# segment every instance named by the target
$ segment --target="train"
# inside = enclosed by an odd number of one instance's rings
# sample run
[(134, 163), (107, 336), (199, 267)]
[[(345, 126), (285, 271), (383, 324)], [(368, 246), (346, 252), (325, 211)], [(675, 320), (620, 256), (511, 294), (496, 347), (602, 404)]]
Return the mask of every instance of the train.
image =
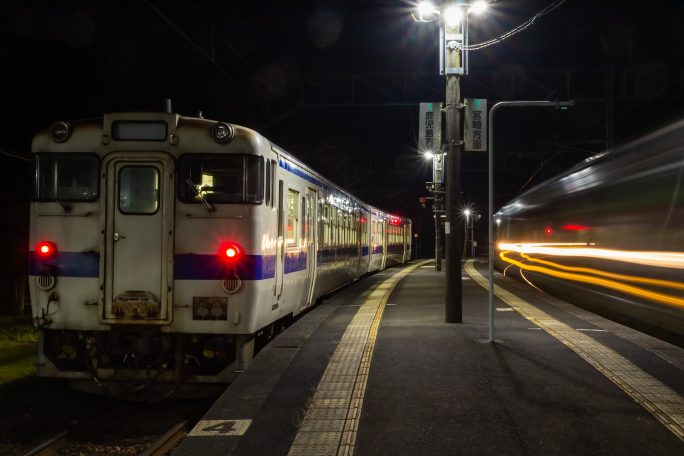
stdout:
[(272, 335), (287, 321), (304, 312), (324, 296), (371, 273), (408, 261), (411, 257), (411, 220), (373, 207), (345, 191), (254, 130), (227, 122), (180, 115), (168, 108), (158, 112), (107, 113), (100, 118), (72, 122), (58, 121), (37, 133), (31, 142), (34, 160), (33, 193), (30, 205), (29, 286), (34, 323), (39, 332), (37, 375), (69, 379), (76, 388), (110, 393), (140, 391), (153, 384), (165, 385), (175, 392), (182, 385), (227, 383), (248, 366), (261, 339)]
[(503, 206), (495, 215), (495, 264), (497, 268), (534, 286), (626, 325), (684, 347), (684, 121), (678, 121), (625, 145), (589, 157), (568, 170), (526, 191)]

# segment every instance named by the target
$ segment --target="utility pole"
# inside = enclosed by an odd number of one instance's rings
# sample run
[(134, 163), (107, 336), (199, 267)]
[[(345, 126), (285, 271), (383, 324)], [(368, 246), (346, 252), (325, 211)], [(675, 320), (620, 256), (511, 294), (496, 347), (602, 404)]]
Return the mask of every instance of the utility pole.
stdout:
[(445, 226), (446, 248), (446, 285), (445, 318), (448, 323), (462, 323), (462, 264), (464, 233), (460, 209), (463, 205), (460, 184), (460, 167), (462, 143), (460, 126), (461, 120), (461, 107), (460, 76), (465, 73), (462, 58), (465, 51), (462, 46), (467, 42), (464, 38), (467, 27), (467, 15), (463, 14), (463, 20), (452, 23), (443, 20), (443, 31), (444, 61), (443, 70), (446, 77), (445, 130), (446, 156), (446, 222)]

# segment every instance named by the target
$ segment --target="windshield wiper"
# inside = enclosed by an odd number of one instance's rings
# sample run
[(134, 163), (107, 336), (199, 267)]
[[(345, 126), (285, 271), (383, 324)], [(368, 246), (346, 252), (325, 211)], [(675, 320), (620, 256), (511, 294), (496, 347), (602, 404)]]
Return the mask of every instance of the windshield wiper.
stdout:
[(202, 195), (200, 190), (198, 189), (190, 178), (189, 178), (184, 182), (192, 189), (196, 196), (203, 204), (206, 208), (207, 208), (208, 212), (213, 212), (215, 211), (215, 207), (206, 199), (204, 195)]
[(69, 212), (72, 210), (72, 206), (69, 204), (65, 203), (62, 199), (58, 197), (57, 192), (54, 191), (50, 189), (48, 193), (51, 193), (55, 200), (63, 208), (64, 212)]

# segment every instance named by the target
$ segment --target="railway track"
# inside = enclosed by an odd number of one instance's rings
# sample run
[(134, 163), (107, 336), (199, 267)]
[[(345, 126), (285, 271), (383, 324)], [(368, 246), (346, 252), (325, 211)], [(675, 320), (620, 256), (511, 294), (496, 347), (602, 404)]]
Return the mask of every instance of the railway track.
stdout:
[(206, 400), (197, 402), (169, 403), (151, 405), (135, 403), (116, 403), (105, 409), (40, 443), (24, 454), (24, 456), (64, 456), (101, 455), (152, 456), (165, 455), (178, 445), (209, 406)]
[(145, 448), (143, 443), (123, 446), (102, 445), (77, 443), (72, 447), (70, 439), (71, 431), (65, 431), (43, 442), (28, 452), (23, 456), (48, 456), (64, 454), (96, 454), (100, 455), (113, 454), (138, 455), (141, 456), (160, 456), (169, 454), (172, 449), (176, 447), (189, 431), (188, 421), (183, 421), (175, 424), (166, 432), (160, 437)]

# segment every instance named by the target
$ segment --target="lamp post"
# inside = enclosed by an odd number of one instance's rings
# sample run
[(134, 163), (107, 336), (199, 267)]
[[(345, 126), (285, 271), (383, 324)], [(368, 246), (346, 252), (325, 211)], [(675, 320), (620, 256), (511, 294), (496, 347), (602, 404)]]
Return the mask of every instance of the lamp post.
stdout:
[[(493, 299), (494, 291), (493, 268), (493, 252), (496, 248), (493, 235), (494, 229), (493, 208), (494, 210), (494, 180), (493, 176), (494, 142), (494, 115), (498, 109), (505, 107), (552, 107), (558, 109), (567, 109), (567, 107), (575, 105), (573, 101), (505, 101), (496, 103), (489, 112), (488, 117), (488, 182), (489, 188), (488, 233), (489, 238), (488, 269), (489, 276), (488, 291), (488, 338), (487, 342), (494, 342), (493, 327)], [(496, 219), (496, 223), (500, 224), (500, 219)]]
[(486, 7), (486, 1), (477, 1), (468, 7), (465, 0), (454, 0), (438, 9), (431, 2), (421, 2), (418, 6), (416, 20), (423, 22), (440, 21), (440, 73), (446, 77), (445, 118), (446, 205), (445, 239), (446, 279), (445, 319), (449, 323), (462, 323), (462, 264), (464, 233), (462, 226), (461, 209), (463, 205), (460, 187), (460, 158), (463, 145), (461, 137), (460, 122), (461, 97), (460, 90), (460, 76), (467, 74), (467, 44), (468, 32), (467, 21), (469, 12), (482, 12)]

